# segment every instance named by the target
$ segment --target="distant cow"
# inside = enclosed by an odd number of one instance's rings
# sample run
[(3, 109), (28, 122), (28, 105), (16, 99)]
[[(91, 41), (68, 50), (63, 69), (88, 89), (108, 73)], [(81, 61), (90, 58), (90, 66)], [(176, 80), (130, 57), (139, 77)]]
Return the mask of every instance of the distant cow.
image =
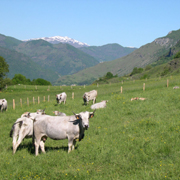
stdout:
[(177, 86), (173, 87), (173, 89), (180, 89), (178, 88), (180, 87)]
[(56, 115), (54, 116), (66, 116), (66, 114), (62, 112), (56, 111), (52, 112)]
[(140, 99), (137, 97), (134, 98), (131, 98), (131, 101)]
[(89, 119), (93, 117), (95, 110), (94, 112), (90, 112), (86, 111), (87, 112), (82, 112), (78, 114), (75, 114), (71, 116), (46, 116), (48, 115), (40, 116), (36, 116), (34, 119), (34, 126), (35, 146), (35, 155), (37, 156), (39, 152), (38, 153), (39, 147), (39, 145), (43, 153), (45, 153), (45, 149), (44, 145), (47, 138), (48, 137), (55, 140), (59, 140), (68, 139), (68, 153), (73, 150), (74, 150), (76, 142), (76, 139), (79, 139), (79, 141), (83, 139), (85, 130), (87, 130), (89, 126)]
[[(29, 114), (30, 114), (29, 112), (25, 112), (27, 113), (22, 114), (20, 119), (19, 117), (13, 125), (10, 132), (10, 137), (14, 138), (13, 139), (13, 153), (14, 155), (18, 147), (24, 138), (29, 138), (33, 136), (33, 120), (29, 118)], [(38, 112), (35, 113), (31, 113), (31, 114), (35, 116), (36, 115), (41, 115), (45, 114), (43, 109), (40, 113), (38, 109)], [(34, 144), (34, 139), (32, 139), (33, 142), (32, 143)]]
[(104, 108), (106, 107), (106, 103), (109, 101), (106, 100), (104, 100), (100, 102), (95, 104), (91, 105), (91, 109), (95, 109)]
[(140, 96), (139, 100), (146, 100), (146, 98), (141, 98)]
[(67, 94), (64, 92), (61, 93), (56, 95), (56, 97), (57, 103), (61, 104), (61, 102), (64, 102), (65, 105), (66, 102)]
[(4, 109), (6, 112), (7, 108), (7, 100), (5, 99), (0, 99), (0, 109), (2, 113)]
[(93, 90), (89, 92), (85, 92), (83, 96), (84, 104), (87, 103), (87, 105), (89, 101), (92, 100), (93, 100), (93, 105), (96, 101), (97, 94), (97, 90)]

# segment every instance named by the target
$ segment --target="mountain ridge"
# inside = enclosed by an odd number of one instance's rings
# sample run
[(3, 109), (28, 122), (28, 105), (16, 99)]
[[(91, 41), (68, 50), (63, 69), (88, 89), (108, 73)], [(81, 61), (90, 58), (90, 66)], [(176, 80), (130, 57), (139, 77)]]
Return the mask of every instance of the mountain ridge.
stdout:
[(76, 40), (72, 38), (70, 38), (66, 36), (62, 37), (64, 36), (54, 36), (50, 37), (45, 37), (39, 38), (35, 38), (24, 40), (22, 41), (26, 42), (29, 41), (37, 40), (41, 39), (51, 43), (54, 44), (63, 43), (67, 43), (77, 48), (81, 47), (85, 47), (90, 46), (86, 43), (84, 43)]
[(131, 72), (132, 72), (133, 68), (136, 67), (144, 67), (149, 64), (153, 63), (157, 61), (159, 57), (168, 52), (170, 48), (174, 46), (180, 38), (180, 29), (176, 31), (175, 31), (163, 37), (155, 39), (153, 42), (147, 44), (142, 46), (126, 56), (113, 60), (113, 61), (101, 63), (93, 67), (89, 68), (86, 69), (74, 74), (70, 77), (71, 76), (65, 76), (58, 79), (55, 84), (67, 84), (67, 85), (75, 83), (78, 84), (82, 84), (86, 82), (88, 83), (86, 84), (91, 84), (92, 82), (100, 77), (104, 76), (107, 72), (110, 72), (114, 74), (118, 74), (118, 76), (123, 76)]

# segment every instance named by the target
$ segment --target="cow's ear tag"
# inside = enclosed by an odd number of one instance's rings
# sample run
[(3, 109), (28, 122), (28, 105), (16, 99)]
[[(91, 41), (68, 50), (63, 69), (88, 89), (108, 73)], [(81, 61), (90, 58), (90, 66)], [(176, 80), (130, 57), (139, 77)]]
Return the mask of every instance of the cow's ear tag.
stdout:
[(94, 117), (93, 113), (90, 117), (92, 117), (90, 118)]
[(77, 116), (76, 119), (79, 119), (79, 116)]

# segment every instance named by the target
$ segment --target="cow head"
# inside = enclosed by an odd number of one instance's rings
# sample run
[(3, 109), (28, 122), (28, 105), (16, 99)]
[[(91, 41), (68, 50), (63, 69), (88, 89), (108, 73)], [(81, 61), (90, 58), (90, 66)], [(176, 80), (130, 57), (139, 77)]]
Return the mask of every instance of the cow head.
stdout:
[(84, 103), (85, 101), (86, 103), (88, 99), (88, 95), (85, 93), (83, 96)]
[(45, 111), (46, 107), (45, 109), (42, 110), (42, 109), (37, 110), (37, 114), (43, 115), (46, 114)]
[(0, 99), (0, 106), (1, 106), (4, 104), (2, 103), (6, 101), (4, 99)]
[(76, 118), (77, 119), (81, 120), (83, 128), (87, 130), (89, 127), (89, 119), (95, 116), (94, 115), (95, 109), (94, 112), (87, 112), (89, 111), (78, 113), (80, 114), (76, 114), (73, 112)]

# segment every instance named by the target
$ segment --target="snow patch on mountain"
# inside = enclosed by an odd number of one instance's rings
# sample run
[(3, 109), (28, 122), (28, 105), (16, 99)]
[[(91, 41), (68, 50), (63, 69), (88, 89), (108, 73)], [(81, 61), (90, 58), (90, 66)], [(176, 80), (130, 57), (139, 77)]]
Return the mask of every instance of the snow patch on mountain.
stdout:
[(63, 43), (67, 43), (77, 48), (81, 47), (85, 47), (89, 46), (88, 44), (81, 42), (78, 41), (74, 39), (70, 38), (66, 36), (65, 37), (59, 36), (52, 36), (54, 37), (49, 37), (35, 38), (26, 40), (22, 40), (26, 42), (27, 41), (37, 40), (42, 39), (49, 42), (53, 44)]

